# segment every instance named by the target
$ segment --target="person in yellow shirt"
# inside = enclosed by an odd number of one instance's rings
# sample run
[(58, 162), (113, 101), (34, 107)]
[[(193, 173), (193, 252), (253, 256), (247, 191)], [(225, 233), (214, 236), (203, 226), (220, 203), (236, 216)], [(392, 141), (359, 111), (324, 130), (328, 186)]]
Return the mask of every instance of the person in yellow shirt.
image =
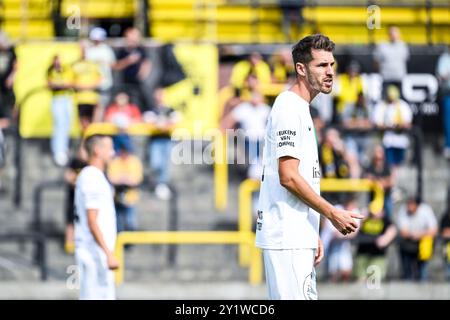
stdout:
[(135, 207), (139, 200), (139, 186), (143, 180), (143, 168), (141, 160), (137, 156), (132, 153), (132, 148), (130, 144), (124, 143), (119, 146), (118, 155), (108, 164), (107, 175), (110, 182), (115, 187), (115, 194), (114, 199), (117, 218), (117, 232), (126, 231), (130, 230), (131, 231), (136, 230), (137, 226)]
[(252, 92), (260, 92), (260, 84), (255, 74), (251, 73), (247, 75), (242, 88), (238, 89), (235, 88), (231, 85), (223, 87), (219, 92), (219, 113), (221, 119), (226, 116), (239, 104), (243, 102), (251, 100)]
[(282, 49), (277, 52), (272, 56), (270, 60), (272, 69), (272, 79), (274, 83), (282, 83), (280, 84), (292, 83), (295, 79), (295, 70), (292, 64), (292, 56), (290, 50), (286, 48), (287, 49)]
[(71, 68), (62, 64), (59, 56), (55, 55), (47, 72), (47, 82), (49, 90), (52, 92), (52, 100), (51, 107), (53, 118), (53, 130), (51, 140), (51, 148), (54, 161), (58, 166), (65, 167), (68, 161), (69, 139), (70, 126), (71, 122), (72, 104), (73, 76)]
[(349, 64), (345, 73), (339, 75), (337, 83), (338, 83), (337, 106), (337, 111), (340, 116), (348, 105), (356, 105), (360, 96), (362, 95), (363, 91), (363, 84), (362, 79), (360, 73), (360, 67), (359, 63), (355, 61), (351, 61)]
[(98, 104), (100, 99), (100, 95), (98, 91), (99, 85), (101, 84), (102, 78), (98, 65), (93, 62), (86, 59), (84, 46), (82, 44), (81, 49), (81, 58), (72, 65), (74, 77), (74, 88), (76, 92), (76, 101), (78, 108), (78, 115), (83, 132), (93, 120), (99, 120), (97, 116), (98, 108)]
[(271, 83), (271, 73), (269, 65), (264, 61), (261, 55), (257, 52), (252, 52), (248, 58), (248, 59), (240, 61), (234, 65), (231, 76), (230, 81), (232, 86), (237, 89), (241, 89), (244, 85), (246, 79), (249, 74), (254, 74), (258, 80), (261, 85), (266, 85)]

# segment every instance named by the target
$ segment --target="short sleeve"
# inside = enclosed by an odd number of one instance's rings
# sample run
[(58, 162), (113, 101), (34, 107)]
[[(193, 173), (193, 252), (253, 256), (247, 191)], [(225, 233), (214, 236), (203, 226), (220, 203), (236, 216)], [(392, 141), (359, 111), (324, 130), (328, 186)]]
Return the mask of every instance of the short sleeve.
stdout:
[(108, 63), (112, 64), (116, 62), (116, 57), (114, 52), (112, 48), (109, 47), (108, 46), (106, 51), (107, 53), (106, 55)]
[(446, 212), (445, 212), (440, 222), (440, 228), (441, 230), (445, 228), (450, 228), (450, 217), (448, 213)]
[(410, 123), (412, 122), (413, 114), (410, 106), (407, 102), (403, 101), (402, 100), (403, 110), (403, 114), (405, 122)]
[(427, 220), (427, 227), (430, 228), (437, 228), (437, 222), (436, 218), (432, 209), (429, 205), (425, 205), (426, 214)]
[(296, 112), (292, 112), (288, 105), (280, 106), (276, 113), (272, 113), (272, 131), (275, 138), (276, 146), (276, 158), (287, 156), (289, 156), (300, 160), (301, 156), (301, 129), (302, 127), (300, 115)]
[(117, 60), (120, 60), (124, 58), (128, 55), (126, 51), (122, 48), (118, 50), (117, 53)]
[(231, 111), (232, 118), (233, 117), (236, 121), (240, 122), (246, 119), (248, 115), (246, 106), (246, 102), (243, 103), (238, 105)]
[(381, 52), (382, 50), (380, 45), (377, 45), (373, 53), (373, 58), (376, 62), (380, 63), (382, 59), (381, 54)]
[(372, 115), (372, 123), (379, 126), (384, 124), (383, 117), (385, 105), (381, 102), (379, 102), (374, 108)]
[(409, 60), (410, 58), (410, 54), (408, 45), (405, 43), (404, 45), (405, 57), (405, 61)]
[(88, 175), (90, 176), (84, 176), (83, 179), (81, 187), (81, 191), (84, 199), (85, 199), (85, 208), (88, 209), (98, 209), (101, 207), (102, 197), (102, 193), (97, 186), (93, 178), (94, 178), (92, 174)]

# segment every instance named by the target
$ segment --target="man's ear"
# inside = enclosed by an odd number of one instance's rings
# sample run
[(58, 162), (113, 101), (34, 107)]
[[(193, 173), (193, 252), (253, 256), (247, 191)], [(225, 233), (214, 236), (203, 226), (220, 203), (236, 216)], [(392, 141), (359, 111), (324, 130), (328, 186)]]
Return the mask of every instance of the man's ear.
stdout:
[(296, 71), (298, 75), (299, 73), (299, 75), (304, 77), (305, 75), (306, 77), (306, 67), (303, 63), (297, 62), (295, 65)]

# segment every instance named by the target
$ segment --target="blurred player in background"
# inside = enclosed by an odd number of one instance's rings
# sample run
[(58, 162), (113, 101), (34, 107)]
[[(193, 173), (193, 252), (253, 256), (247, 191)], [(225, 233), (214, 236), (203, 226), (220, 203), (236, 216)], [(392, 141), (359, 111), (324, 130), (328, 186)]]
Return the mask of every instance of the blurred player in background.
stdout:
[(104, 173), (106, 165), (114, 155), (112, 138), (106, 136), (98, 135), (93, 135), (86, 140), (85, 145), (89, 158), (89, 164), (80, 173), (76, 182), (75, 201), (76, 211), (75, 234), (75, 255), (78, 266), (80, 285), (80, 299), (115, 299), (114, 275), (111, 270), (118, 269), (119, 263), (113, 254), (116, 240), (116, 216), (112, 188)]
[(344, 235), (355, 231), (358, 226), (355, 218), (364, 218), (359, 214), (336, 208), (320, 196), (320, 168), (317, 141), (309, 105), (311, 101), (319, 92), (330, 93), (332, 89), (334, 73), (333, 66), (335, 62), (333, 55), (334, 43), (325, 35), (317, 34), (304, 38), (293, 47), (292, 55), (297, 75), (296, 83), (288, 90), (281, 93), (276, 99), (269, 117), (265, 137), (265, 144), (263, 154), (263, 170), (257, 220), (256, 245), (263, 249), (267, 285), (270, 299), (298, 299), (317, 300), (315, 267), (323, 258), (323, 248), (319, 235), (320, 214), (331, 220), (332, 224)]

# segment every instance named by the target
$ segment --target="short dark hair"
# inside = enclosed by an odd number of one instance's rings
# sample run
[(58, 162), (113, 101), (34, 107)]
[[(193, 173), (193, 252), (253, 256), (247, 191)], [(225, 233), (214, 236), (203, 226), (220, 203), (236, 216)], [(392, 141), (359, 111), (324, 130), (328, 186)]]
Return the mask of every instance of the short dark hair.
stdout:
[(306, 37), (300, 40), (297, 44), (293, 46), (292, 50), (292, 54), (294, 65), (299, 62), (304, 64), (308, 63), (313, 59), (312, 54), (312, 49), (323, 50), (331, 52), (334, 50), (335, 46), (334, 42), (330, 40), (327, 36), (320, 34), (315, 34)]
[(95, 134), (85, 139), (84, 146), (90, 158), (93, 155), (94, 147), (98, 145), (104, 138), (110, 137), (111, 136), (100, 134)]

